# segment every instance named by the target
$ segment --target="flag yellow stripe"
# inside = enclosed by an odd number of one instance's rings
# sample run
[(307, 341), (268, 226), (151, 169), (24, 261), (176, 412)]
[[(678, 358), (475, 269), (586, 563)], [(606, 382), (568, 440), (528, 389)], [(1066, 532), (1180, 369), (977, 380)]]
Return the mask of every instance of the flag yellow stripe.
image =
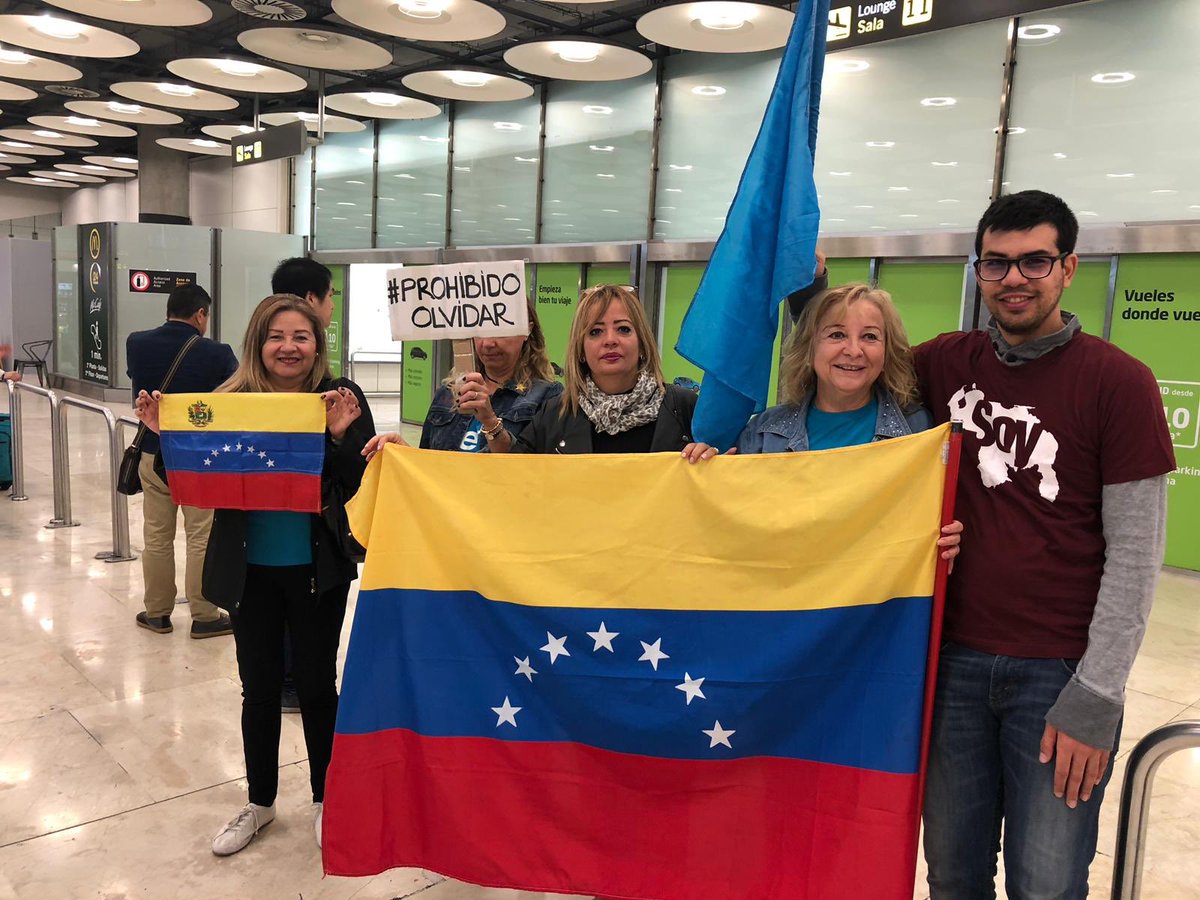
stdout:
[[(162, 431), (255, 432), (323, 432), (325, 428), (324, 403), (317, 394), (301, 393), (171, 393), (163, 396), (160, 406), (160, 427)], [(213, 419), (202, 426), (194, 423), (189, 417), (189, 410), (197, 403), (204, 403)]]
[(390, 445), (374, 460), (349, 511), (354, 534), (368, 549), (362, 589), (475, 590), (494, 600), (538, 606), (732, 610), (797, 610), (871, 604), (932, 593), (945, 466), (941, 461), (948, 425), (920, 434), (859, 447), (799, 454), (724, 457), (692, 466), (673, 454), (633, 456), (483, 455), (414, 450)]

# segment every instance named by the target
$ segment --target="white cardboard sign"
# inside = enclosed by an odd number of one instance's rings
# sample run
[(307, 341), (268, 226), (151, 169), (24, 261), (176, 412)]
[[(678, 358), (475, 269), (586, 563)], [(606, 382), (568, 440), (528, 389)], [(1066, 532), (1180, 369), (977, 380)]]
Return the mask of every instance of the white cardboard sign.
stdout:
[(388, 271), (386, 288), (393, 340), (401, 341), (513, 336), (529, 334), (524, 261), (507, 261), (396, 268)]

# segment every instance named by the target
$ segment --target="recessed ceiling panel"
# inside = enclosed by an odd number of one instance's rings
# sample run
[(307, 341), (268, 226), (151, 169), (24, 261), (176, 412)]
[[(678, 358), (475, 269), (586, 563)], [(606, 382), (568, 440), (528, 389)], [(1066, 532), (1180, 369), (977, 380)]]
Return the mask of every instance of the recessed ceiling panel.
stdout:
[(231, 156), (230, 145), (202, 137), (189, 138), (185, 137), (169, 137), (167, 138), (157, 138), (156, 143), (169, 149), (191, 153), (196, 153), (219, 156)]
[(33, 116), (28, 119), (29, 123), (41, 129), (49, 129), (54, 131), (103, 137), (136, 137), (137, 132), (133, 129), (125, 126), (85, 116), (53, 116), (46, 115), (42, 116)]
[(98, 155), (89, 155), (83, 157), (84, 163), (111, 167), (124, 170), (131, 169), (135, 173), (138, 166), (137, 160), (131, 157)]
[(465, 69), (441, 69), (410, 73), (402, 78), (402, 83), (413, 90), (441, 98), (469, 101), (505, 101), (522, 99), (532, 95), (534, 89), (532, 85), (518, 79), (481, 70)]
[(43, 187), (60, 188), (73, 188), (77, 186), (65, 180), (52, 178), (38, 177), (16, 176), (8, 176), (5, 180), (16, 183)]
[(204, 134), (222, 141), (230, 141), (243, 135), (254, 131), (253, 126), (248, 124), (239, 124), (235, 125), (223, 124), (205, 125), (200, 129)]
[(238, 35), (238, 43), (247, 50), (263, 57), (281, 62), (313, 68), (354, 71), (375, 69), (392, 64), (392, 53), (387, 49), (362, 39), (326, 30), (291, 27), (274, 27), (247, 30)]
[(5, 82), (0, 82), (0, 100), (14, 102), (23, 102), (37, 98), (37, 93), (25, 87)]
[(44, 0), (50, 5), (79, 14), (110, 21), (142, 25), (175, 27), (199, 25), (209, 21), (212, 16), (211, 10), (199, 0), (106, 0)]
[(299, 76), (282, 69), (242, 60), (219, 58), (185, 58), (167, 62), (167, 69), (176, 76), (190, 81), (223, 89), (255, 93), (291, 93), (305, 90), (307, 82)]
[(99, 145), (97, 141), (84, 137), (44, 128), (9, 127), (0, 129), (0, 136), (23, 143), (41, 144), (56, 148), (67, 147), (91, 147)]
[(328, 95), (326, 99), (326, 107), (337, 111), (374, 119), (416, 119), (431, 118), (441, 114), (441, 107), (427, 101), (390, 92), (354, 92)]
[(0, 153), (0, 162), (6, 163), (12, 165), (26, 165), (40, 162), (32, 157), (6, 153)]
[(132, 56), (141, 49), (136, 42), (116, 32), (64, 18), (47, 15), (0, 15), (0, 41), (32, 50), (85, 58), (116, 58)]
[(97, 164), (87, 164), (55, 163), (54, 168), (63, 172), (76, 173), (89, 176), (105, 178), (132, 178), (137, 176), (136, 171), (118, 168), (111, 168)]
[(537, 40), (514, 46), (504, 53), (505, 62), (523, 72), (547, 78), (580, 81), (609, 81), (635, 77), (648, 72), (652, 65), (650, 58), (636, 51), (609, 44), (578, 40)]
[(137, 124), (156, 125), (172, 125), (181, 123), (184, 119), (177, 114), (154, 108), (125, 102), (114, 99), (103, 101), (90, 100), (70, 101), (64, 104), (67, 109), (86, 117)]
[(504, 16), (495, 9), (475, 0), (333, 0), (333, 11), (351, 23), (375, 32), (422, 41), (469, 41), (490, 38), (503, 31), (507, 24)]
[(701, 52), (736, 53), (770, 50), (785, 46), (795, 15), (779, 7), (747, 2), (695, 2), (664, 6), (646, 13), (637, 22), (637, 29), (642, 36), (660, 45), (680, 49)]
[(82, 72), (75, 67), (59, 62), (28, 54), (18, 50), (6, 48), (0, 50), (0, 77), (20, 80), (46, 82), (69, 82), (82, 78)]
[(111, 90), (117, 95), (140, 102), (173, 109), (213, 111), (221, 111), (233, 109), (239, 105), (237, 100), (222, 94), (189, 85), (163, 81), (165, 82), (121, 82), (111, 85)]
[(75, 184), (94, 183), (104, 183), (105, 179), (94, 175), (53, 170), (31, 170), (28, 174), (33, 177), (59, 178)]
[(33, 157), (63, 156), (64, 152), (53, 147), (6, 138), (0, 141), (0, 152), (7, 153), (13, 153)]
[[(303, 122), (309, 132), (317, 132), (319, 127), (319, 117), (315, 112), (299, 111), (285, 111), (265, 114), (260, 115), (260, 122), (265, 125), (276, 126), (299, 120)], [(326, 114), (324, 126), (326, 133), (351, 133), (365, 130), (366, 126), (363, 122), (341, 116)]]

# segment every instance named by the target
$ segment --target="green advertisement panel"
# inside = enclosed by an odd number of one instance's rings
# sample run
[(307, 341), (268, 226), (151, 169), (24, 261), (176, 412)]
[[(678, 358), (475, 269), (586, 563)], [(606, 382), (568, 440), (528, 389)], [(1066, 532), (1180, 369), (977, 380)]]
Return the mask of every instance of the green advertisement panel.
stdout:
[(869, 282), (870, 274), (870, 260), (866, 258), (849, 258), (845, 259), (828, 259), (826, 265), (828, 276), (828, 284), (832, 287), (853, 282)]
[(704, 373), (676, 352), (675, 347), (684, 317), (696, 292), (705, 268), (704, 264), (684, 264), (665, 267), (662, 272), (663, 292), (663, 304), (661, 314), (660, 349), (664, 376), (667, 383), (672, 383), (679, 379), (684, 386), (691, 387), (699, 384)]
[(590, 264), (586, 268), (585, 289), (603, 284), (630, 285), (630, 266), (626, 264)]
[(401, 421), (412, 424), (422, 424), (429, 408), (434, 390), (434, 380), (433, 341), (411, 341), (401, 343), (403, 355), (402, 364)]
[(581, 288), (582, 268), (577, 264), (538, 264), (536, 272), (536, 307), (539, 320), (546, 338), (548, 354), (557, 374), (562, 375), (571, 323)]
[(342, 376), (344, 369), (344, 349), (346, 295), (345, 297), (347, 267), (343, 265), (335, 265), (330, 267), (332, 277), (333, 299), (333, 312), (330, 324), (326, 330), (326, 344), (330, 370), (335, 378)]
[(1200, 571), (1200, 435), (1200, 295), (1200, 254), (1164, 254), (1160, 255), (1132, 255), (1121, 257), (1116, 285), (1111, 341), (1149, 366), (1158, 380), (1163, 406), (1176, 457), (1177, 470), (1168, 477), (1168, 514), (1166, 564)]
[(1110, 260), (1096, 261), (1080, 261), (1071, 285), (1064, 293), (1061, 302), (1061, 307), (1079, 317), (1083, 331), (1102, 338), (1107, 304), (1108, 286), (1111, 269)]
[(880, 265), (878, 282), (880, 288), (890, 293), (900, 313), (911, 345), (915, 345), (945, 332), (959, 330), (966, 263), (914, 263), (885, 261)]

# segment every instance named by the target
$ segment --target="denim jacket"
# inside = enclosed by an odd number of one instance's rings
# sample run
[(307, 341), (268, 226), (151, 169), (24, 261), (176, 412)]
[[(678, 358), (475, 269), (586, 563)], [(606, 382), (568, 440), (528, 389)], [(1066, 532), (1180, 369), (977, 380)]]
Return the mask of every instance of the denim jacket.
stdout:
[[(739, 454), (760, 453), (803, 452), (809, 449), (807, 430), (807, 414), (814, 395), (811, 391), (800, 405), (780, 405), (766, 410), (752, 419), (740, 434), (736, 445)], [(916, 406), (902, 411), (891, 395), (877, 385), (875, 389), (878, 409), (873, 442), (923, 431), (933, 426), (932, 416), (924, 407)]]
[[(545, 401), (561, 394), (564, 388), (560, 383), (537, 380), (521, 391), (515, 382), (510, 382), (495, 391), (491, 399), (492, 407), (497, 416), (503, 418), (505, 427), (515, 440), (530, 421), (537, 410)], [(451, 389), (443, 384), (435, 394), (423, 425), (419, 446), (424, 449), (457, 451), (474, 416), (461, 414), (455, 409)]]

